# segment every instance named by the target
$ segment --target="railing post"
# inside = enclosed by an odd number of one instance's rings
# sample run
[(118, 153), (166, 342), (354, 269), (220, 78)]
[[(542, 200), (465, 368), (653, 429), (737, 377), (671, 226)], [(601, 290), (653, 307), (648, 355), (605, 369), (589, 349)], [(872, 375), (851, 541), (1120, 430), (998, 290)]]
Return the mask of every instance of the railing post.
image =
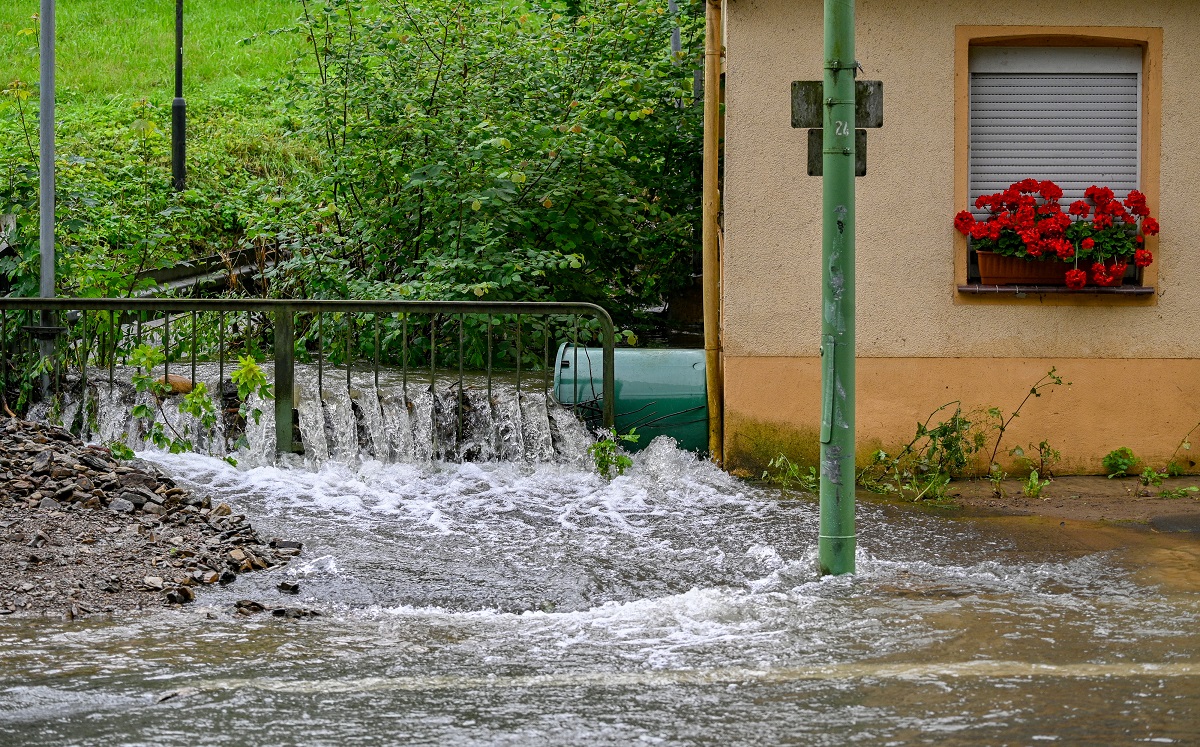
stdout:
[(603, 420), (604, 428), (615, 429), (615, 336), (612, 320), (606, 314), (600, 318), (603, 329), (603, 383), (602, 387), (603, 405)]
[(275, 388), (275, 429), (277, 454), (294, 452), (293, 433), (294, 362), (294, 325), (292, 306), (284, 305), (275, 309), (274, 332)]

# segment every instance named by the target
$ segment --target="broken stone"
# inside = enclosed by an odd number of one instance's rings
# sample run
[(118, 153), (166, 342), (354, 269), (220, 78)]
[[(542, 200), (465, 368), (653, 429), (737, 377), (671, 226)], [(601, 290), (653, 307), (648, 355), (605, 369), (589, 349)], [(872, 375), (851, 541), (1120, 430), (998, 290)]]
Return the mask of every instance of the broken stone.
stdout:
[(129, 513), (135, 511), (135, 505), (130, 501), (119, 497), (111, 500), (108, 507), (110, 511), (121, 513)]
[(167, 592), (166, 597), (168, 602), (174, 604), (185, 604), (194, 601), (194, 592), (186, 586), (179, 586)]
[(48, 450), (40, 453), (35, 457), (30, 467), (30, 472), (35, 475), (42, 474), (46, 474), (50, 472), (54, 454)]
[(252, 600), (244, 599), (245, 600), (240, 600), (235, 603), (235, 609), (242, 614), (255, 614), (263, 611), (267, 608), (260, 603)]

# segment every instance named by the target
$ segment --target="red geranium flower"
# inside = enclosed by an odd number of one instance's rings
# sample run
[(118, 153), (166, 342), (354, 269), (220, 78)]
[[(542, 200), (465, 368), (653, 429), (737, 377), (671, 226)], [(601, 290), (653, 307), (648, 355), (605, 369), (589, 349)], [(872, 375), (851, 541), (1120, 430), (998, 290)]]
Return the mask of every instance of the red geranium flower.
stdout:
[(1114, 200), (1114, 193), (1110, 188), (1091, 185), (1085, 192), (1085, 196), (1091, 199), (1097, 207), (1102, 207), (1107, 205)]
[(974, 205), (987, 213), (986, 218), (975, 218), (980, 212), (960, 211), (954, 218), (955, 230), (972, 238), (977, 249), (987, 249), (1004, 255), (1032, 260), (1069, 261), (1081, 255), (1088, 258), (1087, 264), (1070, 275), (1073, 288), (1088, 285), (1110, 286), (1120, 283), (1130, 261), (1143, 268), (1154, 260), (1145, 247), (1145, 237), (1159, 234), (1159, 224), (1149, 213), (1145, 194), (1132, 189), (1124, 200), (1117, 199), (1111, 188), (1093, 185), (1085, 189), (1085, 199), (1072, 202), (1068, 208), (1059, 205), (1064, 191), (1052, 181), (1028, 178), (1015, 182), (1002, 191), (977, 197)]
[(1045, 200), (1052, 201), (1056, 201), (1063, 196), (1063, 190), (1051, 180), (1041, 181), (1038, 187), (1038, 191)]
[(1149, 211), (1144, 194), (1137, 190), (1131, 190), (1125, 201), (1125, 205), (1132, 214), (1141, 217), (1149, 216)]
[(1097, 262), (1093, 264), (1091, 269), (1093, 282), (1097, 285), (1103, 287), (1111, 285), (1113, 280), (1109, 272), (1109, 268), (1102, 263)]
[(1084, 270), (1076, 269), (1071, 269), (1066, 272), (1066, 284), (1069, 289), (1082, 289), (1086, 284), (1087, 278), (1087, 274)]

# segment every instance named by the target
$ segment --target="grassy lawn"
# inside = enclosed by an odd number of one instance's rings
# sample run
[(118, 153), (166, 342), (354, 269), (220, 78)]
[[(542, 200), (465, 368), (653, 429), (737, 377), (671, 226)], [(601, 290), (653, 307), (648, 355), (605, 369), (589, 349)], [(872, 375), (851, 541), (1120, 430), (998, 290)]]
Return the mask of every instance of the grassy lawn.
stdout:
[[(57, 91), (64, 104), (102, 98), (149, 99), (168, 104), (173, 90), (174, 2), (167, 0), (70, 0), (57, 3)], [(267, 35), (270, 31), (290, 26), (301, 11), (298, 0), (185, 0), (185, 96), (272, 81), (294, 59), (302, 38), (294, 34)], [(38, 78), (38, 57), (33, 35), (20, 35), (20, 30), (34, 26), (31, 16), (39, 11), (39, 0), (3, 0), (0, 4), (0, 86), (17, 79), (34, 86)], [(253, 44), (243, 45), (239, 41), (260, 34)]]

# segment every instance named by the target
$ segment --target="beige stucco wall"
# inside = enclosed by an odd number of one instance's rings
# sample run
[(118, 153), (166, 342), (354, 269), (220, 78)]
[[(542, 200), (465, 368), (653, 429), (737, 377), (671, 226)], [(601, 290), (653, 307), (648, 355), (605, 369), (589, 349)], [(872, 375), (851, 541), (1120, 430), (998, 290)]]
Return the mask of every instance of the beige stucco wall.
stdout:
[[(861, 448), (907, 442), (915, 422), (949, 399), (962, 397), (966, 408), (1014, 405), (1048, 366), (1055, 365), (1075, 386), (1031, 406), (1013, 435), (1017, 443), (1051, 438), (1077, 472), (1097, 470), (1100, 456), (1121, 444), (1164, 460), (1200, 415), (1200, 244), (1200, 212), (1193, 204), (1200, 190), (1200, 121), (1200, 2), (1096, 0), (1083, 6), (1016, 0), (1000, 4), (963, 0), (892, 2), (858, 0), (857, 55), (867, 78), (885, 81), (885, 127), (868, 131), (868, 175), (858, 180), (857, 328), (859, 364), (858, 435)], [(1156, 254), (1159, 269), (1157, 302), (1142, 305), (1091, 298), (1090, 306), (1019, 303), (955, 303), (953, 214), (967, 205), (955, 205), (955, 27), (962, 25), (1081, 25), (1163, 27), (1160, 203), (1153, 206), (1164, 228)], [(806, 176), (806, 132), (790, 127), (790, 82), (822, 77), (822, 3), (818, 0), (726, 0), (726, 113), (722, 339), (725, 358), (726, 452), (730, 466), (751, 466), (773, 452), (812, 449), (819, 411), (820, 179)]]
[[(961, 0), (894, 2), (863, 0), (857, 3), (857, 55), (868, 78), (885, 81), (885, 125), (868, 133), (868, 175), (858, 180), (858, 350), (860, 356), (998, 357), (1196, 357), (1200, 352), (1200, 249), (1191, 238), (1200, 234), (1200, 212), (1193, 204), (1200, 187), (1200, 108), (1195, 89), (1200, 60), (1200, 2), (1096, 0), (1085, 7), (1016, 0), (1000, 4)], [(1072, 25), (1102, 19), (1105, 25), (1164, 27), (1161, 203), (1157, 208), (1164, 231), (1158, 249), (1160, 295), (1156, 305), (1051, 306), (954, 304), (952, 215), (965, 206), (954, 204), (954, 46), (956, 25)], [(820, 180), (806, 175), (806, 132), (790, 127), (790, 81), (820, 78), (822, 67), (822, 3), (818, 0), (727, 0), (727, 91), (723, 341), (730, 356), (811, 356), (817, 353), (819, 324)]]

